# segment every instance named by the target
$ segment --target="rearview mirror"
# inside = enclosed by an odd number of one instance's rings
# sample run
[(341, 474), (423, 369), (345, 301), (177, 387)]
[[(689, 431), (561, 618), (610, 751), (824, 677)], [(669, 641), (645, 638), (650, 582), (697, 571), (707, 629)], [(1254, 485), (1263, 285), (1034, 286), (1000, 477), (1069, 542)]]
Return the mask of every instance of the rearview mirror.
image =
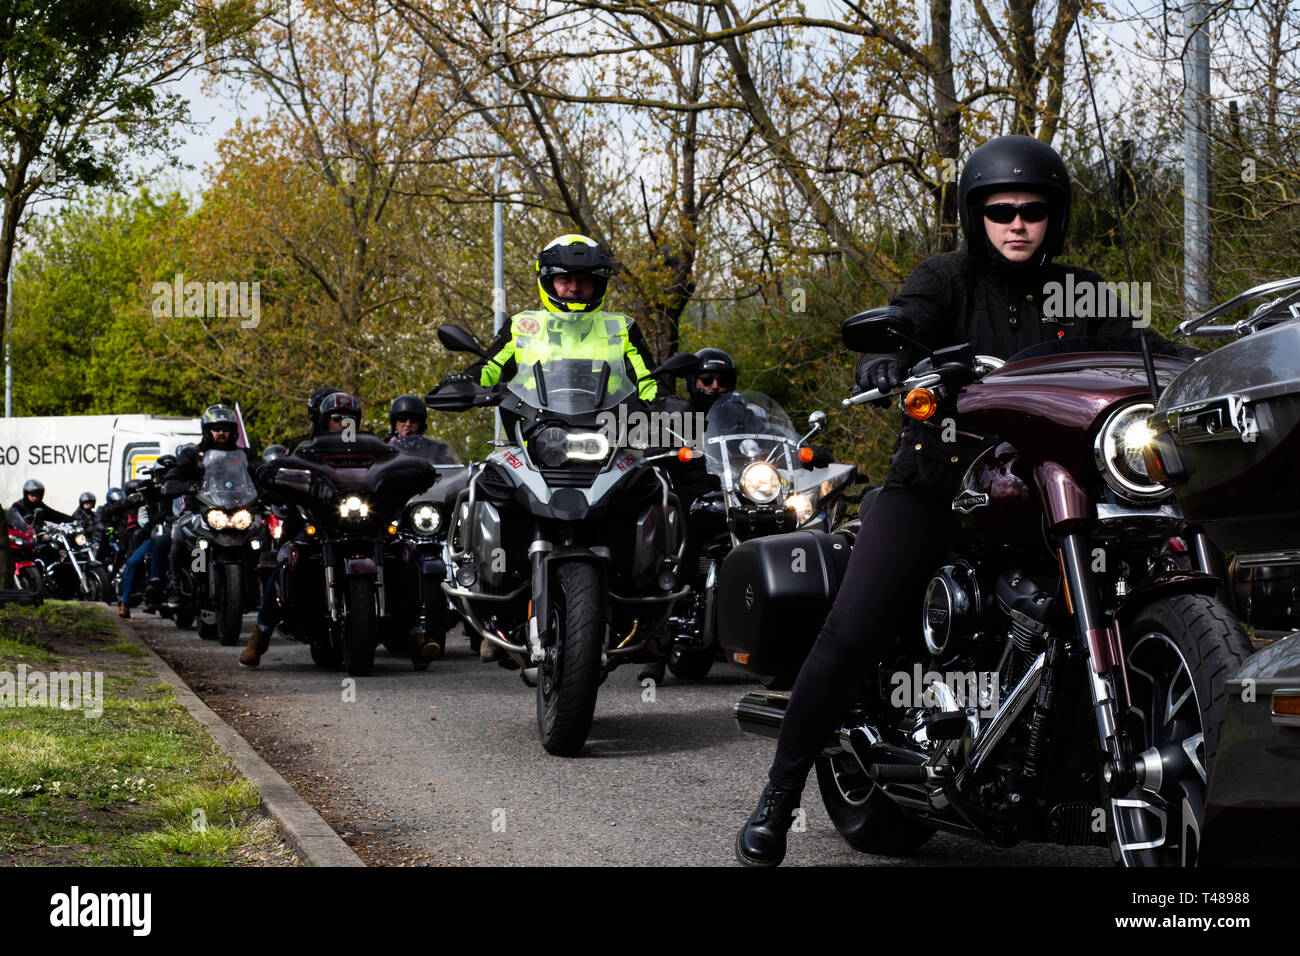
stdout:
[(485, 359), (490, 358), (471, 333), (453, 324), (444, 324), (438, 328), (437, 336), (441, 344), (450, 351), (471, 353)]
[(674, 375), (687, 376), (693, 373), (699, 364), (698, 358), (692, 353), (679, 353), (670, 357), (663, 363), (650, 372), (648, 377), (658, 377), (666, 375)]
[(842, 340), (850, 350), (861, 353), (892, 353), (904, 346), (913, 336), (914, 324), (902, 310), (894, 306), (885, 306), (857, 314), (845, 320), (841, 327)]

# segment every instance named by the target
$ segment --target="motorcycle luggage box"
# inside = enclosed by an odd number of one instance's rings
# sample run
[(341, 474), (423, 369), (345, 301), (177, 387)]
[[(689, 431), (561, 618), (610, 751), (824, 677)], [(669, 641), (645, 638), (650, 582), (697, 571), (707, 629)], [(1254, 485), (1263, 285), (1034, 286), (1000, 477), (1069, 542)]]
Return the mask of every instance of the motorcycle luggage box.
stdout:
[(1287, 322), (1249, 335), (1204, 356), (1173, 379), (1161, 395), (1151, 421), (1179, 505), (1188, 520), (1202, 525), (1220, 549), (1244, 554), (1300, 549), (1300, 505), (1295, 490), (1300, 487), (1300, 322)]
[(745, 541), (727, 555), (720, 569), (718, 583), (718, 635), (728, 660), (766, 677), (794, 677), (814, 642), (848, 565), (851, 547), (845, 537), (818, 531), (803, 531), (757, 538)]

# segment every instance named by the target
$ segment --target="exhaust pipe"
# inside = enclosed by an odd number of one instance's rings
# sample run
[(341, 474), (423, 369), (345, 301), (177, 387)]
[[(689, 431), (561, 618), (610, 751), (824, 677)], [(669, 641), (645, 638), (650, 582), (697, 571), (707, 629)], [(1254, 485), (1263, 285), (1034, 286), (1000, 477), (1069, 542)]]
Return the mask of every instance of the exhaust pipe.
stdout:
[(743, 732), (774, 738), (778, 737), (789, 700), (789, 695), (769, 693), (751, 692), (744, 695), (733, 707), (733, 715)]

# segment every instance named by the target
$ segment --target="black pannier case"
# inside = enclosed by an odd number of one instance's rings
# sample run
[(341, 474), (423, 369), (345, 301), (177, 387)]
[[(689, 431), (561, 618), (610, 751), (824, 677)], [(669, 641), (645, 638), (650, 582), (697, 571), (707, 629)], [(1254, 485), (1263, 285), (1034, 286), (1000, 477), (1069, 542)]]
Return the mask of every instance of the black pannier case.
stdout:
[(842, 536), (818, 531), (806, 531), (761, 537), (744, 542), (726, 556), (718, 576), (718, 640), (730, 661), (766, 677), (794, 677), (814, 643), (848, 565), (851, 544)]

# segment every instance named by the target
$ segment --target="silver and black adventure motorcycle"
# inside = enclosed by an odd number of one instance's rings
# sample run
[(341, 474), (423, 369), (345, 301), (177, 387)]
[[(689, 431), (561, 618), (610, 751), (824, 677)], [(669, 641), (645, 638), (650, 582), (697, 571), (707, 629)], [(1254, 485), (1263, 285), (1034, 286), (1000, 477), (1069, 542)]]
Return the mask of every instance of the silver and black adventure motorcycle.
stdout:
[[(862, 679), (873, 689), (827, 740), (815, 766), (821, 796), (834, 825), (851, 845), (863, 851), (906, 853), (940, 829), (1007, 846), (1020, 841), (1108, 845), (1115, 860), (1131, 866), (1187, 865), (1198, 860), (1207, 794), (1227, 702), (1226, 683), (1251, 649), (1233, 613), (1216, 599), (1217, 578), (1172, 563), (1165, 544), (1185, 527), (1171, 493), (1149, 474), (1141, 451), (1152, 437), (1146, 420), (1153, 407), (1147, 372), (1164, 384), (1189, 365), (1186, 359), (1116, 351), (1116, 340), (1049, 342), (1007, 362), (975, 356), (968, 345), (939, 350), (915, 368), (903, 387), (906, 412), (920, 419), (954, 398), (962, 425), (1002, 439), (975, 458), (952, 502), (951, 551), (917, 600), (915, 626), (899, 634), (895, 648)], [(747, 542), (731, 553), (720, 573), (720, 620), (723, 646), (762, 674), (776, 658), (805, 655), (843, 574), (848, 546), (871, 547), (873, 542), (808, 533), (809, 573), (791, 574), (791, 535)], [(846, 321), (844, 343), (859, 352), (893, 352), (910, 339), (911, 324), (898, 309), (880, 309)], [(742, 699), (734, 710), (743, 730), (777, 734), (789, 695), (757, 692)], [(873, 389), (846, 402), (853, 405), (883, 397)]]
[[(574, 756), (582, 749), (592, 724), (598, 687), (613, 668), (646, 653), (648, 639), (662, 632), (671, 604), (688, 593), (677, 576), (683, 542), (677, 497), (653, 462), (667, 457), (628, 447), (609, 434), (621, 405), (639, 413), (645, 410), (635, 383), (625, 371), (621, 345), (614, 342), (599, 356), (579, 359), (556, 356), (521, 369), (511, 382), (487, 390), (467, 383), (443, 387), (425, 398), (432, 410), (455, 411), (497, 405), (512, 437), (474, 469), (466, 490), (457, 497), (450, 534), (453, 581), (444, 588), (476, 633), (519, 659), (524, 679), (537, 684), (537, 722), (543, 747), (553, 755)], [(438, 331), (446, 348), (486, 356), (471, 334), (449, 324)], [(667, 375), (695, 363), (694, 355), (671, 357), (651, 375)]]

